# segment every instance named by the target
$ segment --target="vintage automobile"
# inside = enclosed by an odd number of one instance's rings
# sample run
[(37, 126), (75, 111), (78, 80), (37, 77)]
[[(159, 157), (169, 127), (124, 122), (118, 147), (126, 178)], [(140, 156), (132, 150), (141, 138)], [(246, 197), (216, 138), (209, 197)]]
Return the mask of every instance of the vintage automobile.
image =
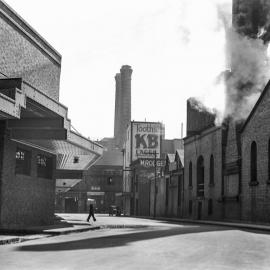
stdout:
[(113, 215), (117, 216), (121, 216), (121, 211), (119, 206), (111, 205), (109, 208), (109, 216), (113, 216)]

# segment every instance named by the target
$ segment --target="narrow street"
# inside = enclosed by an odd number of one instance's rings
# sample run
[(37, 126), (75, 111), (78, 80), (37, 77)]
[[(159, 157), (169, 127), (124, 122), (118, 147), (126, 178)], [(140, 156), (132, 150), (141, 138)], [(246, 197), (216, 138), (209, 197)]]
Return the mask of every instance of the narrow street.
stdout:
[[(270, 235), (262, 232), (253, 232), (218, 226), (178, 224), (144, 219), (123, 217), (112, 217), (97, 215), (97, 224), (102, 225), (104, 229), (45, 238), (14, 244), (0, 246), (0, 253), (1, 269), (110, 269), (246, 269), (269, 269), (270, 261)], [(84, 222), (86, 218), (85, 214), (69, 215), (75, 221)]]

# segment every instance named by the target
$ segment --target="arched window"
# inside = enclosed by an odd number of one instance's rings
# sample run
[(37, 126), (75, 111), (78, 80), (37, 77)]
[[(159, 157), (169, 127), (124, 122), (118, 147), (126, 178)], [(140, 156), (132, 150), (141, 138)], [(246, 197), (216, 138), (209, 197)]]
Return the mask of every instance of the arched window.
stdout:
[(197, 161), (197, 196), (199, 197), (203, 197), (204, 195), (204, 160), (202, 156), (200, 156)]
[(250, 162), (250, 168), (251, 182), (257, 182), (257, 146), (255, 141), (253, 141), (251, 145), (251, 149)]
[(209, 184), (212, 185), (214, 184), (214, 159), (213, 155), (211, 155), (210, 160), (210, 177)]
[(192, 187), (192, 163), (190, 160), (189, 167), (189, 187)]

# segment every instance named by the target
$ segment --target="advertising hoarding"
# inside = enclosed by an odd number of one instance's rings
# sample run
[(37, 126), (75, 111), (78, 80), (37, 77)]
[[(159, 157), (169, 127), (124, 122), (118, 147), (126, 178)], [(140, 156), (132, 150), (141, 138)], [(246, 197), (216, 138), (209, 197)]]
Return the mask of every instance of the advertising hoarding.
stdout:
[(156, 158), (160, 158), (161, 148), (161, 146), (162, 124), (157, 122), (132, 122), (132, 161), (136, 160), (140, 158), (154, 158), (156, 152)]

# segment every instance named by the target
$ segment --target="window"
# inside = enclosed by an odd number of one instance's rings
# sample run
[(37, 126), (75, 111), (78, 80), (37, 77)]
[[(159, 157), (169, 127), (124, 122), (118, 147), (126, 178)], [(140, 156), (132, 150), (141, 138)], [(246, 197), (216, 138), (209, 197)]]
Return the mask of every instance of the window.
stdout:
[(31, 152), (18, 148), (17, 147), (16, 154), (16, 160), (15, 173), (17, 174), (30, 175), (31, 169)]
[(214, 200), (210, 199), (208, 201), (208, 215), (212, 215), (213, 213), (213, 201)]
[(108, 177), (107, 180), (107, 185), (113, 185), (113, 181), (112, 177)]
[(73, 161), (74, 164), (79, 163), (79, 157), (78, 156), (74, 156)]
[(189, 167), (189, 187), (192, 187), (192, 163), (190, 160)]
[(38, 156), (37, 154), (37, 176), (41, 178), (45, 178), (50, 179), (52, 178), (52, 173), (53, 169), (52, 162), (52, 158), (44, 155), (39, 154)]
[(204, 195), (204, 160), (202, 156), (199, 156), (198, 160), (197, 161), (197, 196), (199, 197), (203, 197)]
[(210, 175), (210, 179), (209, 183), (210, 185), (214, 185), (214, 160), (213, 155), (211, 155), (210, 160), (210, 173), (209, 171)]
[(192, 200), (189, 200), (189, 215), (193, 214), (192, 213)]
[(257, 182), (257, 146), (255, 141), (253, 141), (251, 145), (251, 149), (250, 164), (250, 168), (251, 182)]

